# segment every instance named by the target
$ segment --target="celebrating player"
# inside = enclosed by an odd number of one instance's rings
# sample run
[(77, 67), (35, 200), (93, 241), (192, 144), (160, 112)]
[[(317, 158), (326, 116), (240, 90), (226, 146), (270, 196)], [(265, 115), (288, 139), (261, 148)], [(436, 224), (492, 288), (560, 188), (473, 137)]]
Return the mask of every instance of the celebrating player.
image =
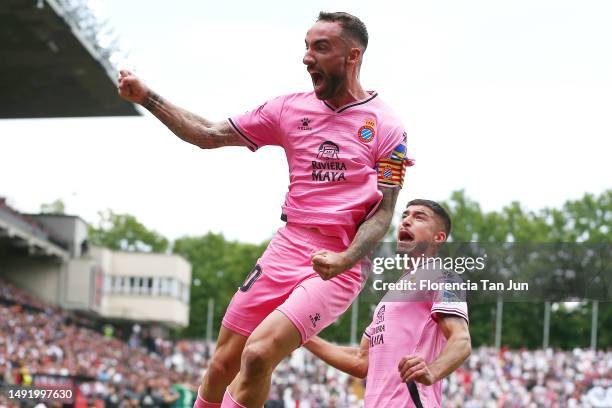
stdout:
[(195, 407), (261, 407), (268, 396), (272, 371), (281, 360), (332, 322), (347, 309), (358, 294), (366, 277), (361, 272), (361, 260), (384, 235), (389, 226), (407, 162), (404, 130), (399, 120), (383, 102), (376, 92), (364, 90), (359, 81), (359, 72), (368, 40), (367, 28), (358, 18), (346, 13), (321, 13), (306, 36), (303, 62), (312, 80), (314, 92), (289, 94), (268, 101), (253, 111), (216, 123), (177, 107), (155, 93), (129, 71), (121, 71), (118, 86), (120, 96), (145, 107), (180, 138), (199, 147), (245, 146), (253, 151), (267, 144), (284, 148), (289, 163), (290, 183), (282, 210), (282, 219), (287, 223), (277, 233), (228, 306), (219, 335), (216, 349), (199, 391)]
[[(415, 290), (401, 291), (389, 291), (377, 306), (371, 324), (365, 331), (360, 347), (343, 347), (335, 345), (315, 336), (304, 347), (332, 366), (357, 377), (366, 378), (365, 408), (391, 407), (396, 408), (441, 407), (441, 379), (453, 372), (471, 354), (471, 345), (464, 292), (448, 290), (433, 293), (418, 290), (421, 281), (430, 280), (437, 282), (454, 283), (459, 277), (451, 271), (438, 269), (430, 262), (414, 270), (406, 270), (400, 281), (415, 282)], [(450, 216), (438, 203), (428, 200), (412, 200), (407, 206), (397, 233), (398, 251), (410, 254), (413, 258), (430, 259), (435, 257), (439, 247), (445, 242), (451, 228)], [(395, 285), (400, 287), (409, 285)]]

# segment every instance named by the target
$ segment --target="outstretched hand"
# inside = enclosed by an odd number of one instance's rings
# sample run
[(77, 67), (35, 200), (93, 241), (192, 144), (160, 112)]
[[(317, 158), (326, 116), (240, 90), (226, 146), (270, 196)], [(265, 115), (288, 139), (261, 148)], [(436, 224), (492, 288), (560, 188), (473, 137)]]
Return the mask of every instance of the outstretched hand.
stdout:
[(415, 381), (427, 385), (431, 385), (436, 382), (435, 378), (424, 359), (420, 356), (416, 354), (412, 354), (402, 357), (398, 366), (402, 382)]
[(344, 254), (321, 249), (312, 253), (311, 256), (311, 260), (314, 271), (318, 273), (323, 280), (329, 280), (350, 268), (350, 265), (348, 260)]
[(136, 76), (131, 72), (127, 70), (122, 70), (119, 72), (118, 83), (118, 93), (121, 98), (134, 103), (141, 104), (144, 102), (149, 91), (149, 88)]

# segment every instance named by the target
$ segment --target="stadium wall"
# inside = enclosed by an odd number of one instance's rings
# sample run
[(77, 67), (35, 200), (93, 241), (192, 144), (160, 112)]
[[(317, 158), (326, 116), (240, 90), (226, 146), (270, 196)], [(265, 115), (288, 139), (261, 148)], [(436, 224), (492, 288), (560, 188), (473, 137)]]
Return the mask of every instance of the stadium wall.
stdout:
[(60, 286), (62, 270), (65, 264), (60, 261), (53, 259), (39, 259), (32, 257), (17, 257), (4, 260), (3, 275), (7, 280), (22, 288), (26, 289), (42, 301), (57, 305), (60, 303)]
[(60, 289), (63, 291), (61, 298), (63, 307), (71, 309), (78, 309), (99, 312), (101, 303), (96, 297), (96, 291), (102, 290), (101, 285), (96, 285), (96, 281), (101, 278), (97, 276), (99, 269), (98, 264), (93, 260), (89, 258), (71, 259), (62, 271), (62, 276)]
[(99, 312), (104, 318), (158, 323), (175, 327), (184, 327), (188, 325), (189, 311), (189, 291), (191, 283), (191, 265), (183, 258), (178, 255), (113, 251), (103, 248), (91, 247), (91, 255), (101, 269), (104, 279), (104, 289)]

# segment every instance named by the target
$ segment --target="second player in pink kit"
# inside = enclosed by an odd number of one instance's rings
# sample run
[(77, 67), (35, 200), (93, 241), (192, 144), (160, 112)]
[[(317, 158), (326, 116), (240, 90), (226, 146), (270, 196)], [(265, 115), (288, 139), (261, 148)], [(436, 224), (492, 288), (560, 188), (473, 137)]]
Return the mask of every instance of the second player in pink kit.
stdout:
[[(441, 407), (442, 382), (438, 380), (432, 384), (413, 382), (407, 386), (401, 379), (397, 367), (408, 352), (422, 357), (423, 361), (431, 363), (437, 360), (448, 340), (441, 321), (452, 317), (465, 320), (465, 329), (468, 321), (467, 306), (461, 295), (448, 292), (457, 298), (444, 300), (444, 292), (431, 293), (416, 291), (410, 294), (389, 292), (376, 307), (372, 321), (364, 333), (364, 339), (369, 349), (365, 407), (420, 407), (434, 408)], [(414, 282), (429, 281), (438, 283), (453, 282), (453, 277), (441, 270), (434, 270), (430, 263), (429, 267), (424, 266), (403, 276), (401, 280)]]
[(261, 408), (268, 396), (272, 371), (281, 360), (340, 316), (350, 305), (361, 289), (365, 278), (361, 270), (361, 261), (385, 235), (390, 224), (406, 165), (406, 135), (400, 122), (375, 92), (364, 91), (359, 82), (359, 73), (368, 38), (366, 27), (358, 18), (346, 13), (320, 13), (318, 20), (305, 37), (306, 50), (303, 61), (312, 80), (314, 92), (292, 94), (272, 99), (253, 111), (216, 123), (177, 107), (153, 92), (129, 71), (121, 71), (118, 89), (122, 98), (141, 104), (185, 141), (207, 149), (225, 146), (245, 146), (254, 151), (265, 145), (281, 146), (285, 151), (289, 166), (290, 185), (282, 210), (282, 217), (287, 223), (276, 235), (234, 296), (226, 312), (211, 362), (202, 382), (195, 408), (236, 407)]
[(397, 250), (416, 258), (431, 259), (414, 270), (407, 270), (398, 282), (400, 288), (387, 292), (374, 311), (372, 322), (365, 331), (360, 347), (344, 347), (333, 344), (315, 336), (304, 346), (331, 365), (354, 376), (366, 378), (365, 408), (442, 408), (441, 393), (441, 380), (455, 370), (469, 355), (471, 350), (465, 291), (455, 290), (430, 291), (421, 289), (421, 283), (433, 282), (437, 285), (460, 283), (459, 276), (452, 271), (441, 268), (432, 261), (450, 233), (451, 223), (448, 213), (438, 204), (432, 201), (419, 199), (409, 202), (397, 232)]

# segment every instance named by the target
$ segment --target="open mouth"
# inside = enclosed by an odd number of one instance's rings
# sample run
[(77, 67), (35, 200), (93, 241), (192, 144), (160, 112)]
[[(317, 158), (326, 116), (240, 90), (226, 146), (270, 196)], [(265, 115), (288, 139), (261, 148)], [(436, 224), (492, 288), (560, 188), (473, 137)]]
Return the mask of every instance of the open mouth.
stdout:
[(399, 231), (398, 240), (401, 242), (414, 242), (414, 236), (410, 231), (403, 229)]
[(323, 76), (321, 73), (315, 72), (310, 72), (311, 77), (313, 85), (316, 87), (321, 84), (323, 80)]

